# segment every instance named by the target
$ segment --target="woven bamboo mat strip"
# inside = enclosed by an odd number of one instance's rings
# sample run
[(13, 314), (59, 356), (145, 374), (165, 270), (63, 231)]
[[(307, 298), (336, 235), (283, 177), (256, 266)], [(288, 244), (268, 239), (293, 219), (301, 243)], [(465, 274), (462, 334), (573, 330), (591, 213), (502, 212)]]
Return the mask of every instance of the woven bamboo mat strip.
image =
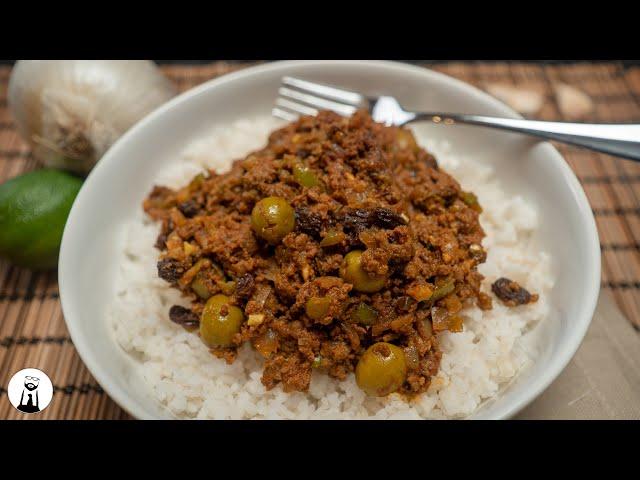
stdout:
[[(28, 418), (43, 419), (121, 419), (130, 418), (102, 390), (78, 357), (65, 326), (60, 306), (55, 272), (33, 273), (10, 265), (0, 259), (0, 419), (18, 419), (24, 417), (9, 404), (6, 394), (7, 383), (14, 372), (27, 367), (40, 368), (49, 374), (55, 386), (54, 400), (42, 414)], [(611, 292), (623, 312), (636, 329), (640, 332), (640, 163), (625, 161), (563, 145), (556, 145), (576, 173), (584, 187), (596, 216), (603, 255), (602, 286)], [(559, 82), (574, 86), (588, 94), (594, 103), (594, 110), (586, 120), (599, 121), (640, 121), (640, 67), (625, 68), (621, 63), (583, 64), (555, 66), (511, 63), (453, 62), (424, 65), (483, 88), (489, 83), (500, 83), (540, 92), (544, 97), (544, 103), (536, 118), (545, 119), (565, 119), (553, 94), (553, 86)], [(28, 148), (18, 135), (7, 107), (6, 94), (10, 67), (0, 67), (0, 182), (38, 167)], [(175, 65), (162, 68), (180, 90), (186, 90), (212, 78), (248, 66), (241, 63), (216, 62), (208, 65), (196, 66)]]

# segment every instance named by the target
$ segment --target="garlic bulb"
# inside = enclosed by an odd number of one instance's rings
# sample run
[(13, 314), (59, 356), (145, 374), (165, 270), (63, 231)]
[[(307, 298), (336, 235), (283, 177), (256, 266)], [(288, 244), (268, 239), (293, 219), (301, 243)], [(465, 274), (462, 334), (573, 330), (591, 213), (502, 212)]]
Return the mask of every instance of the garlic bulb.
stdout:
[(553, 87), (559, 109), (562, 114), (569, 120), (579, 120), (583, 119), (594, 110), (594, 105), (592, 99), (584, 92), (570, 85), (562, 83), (555, 83)]
[(175, 95), (175, 88), (151, 61), (133, 60), (22, 60), (16, 63), (12, 72), (8, 90), (8, 102), (20, 133), (32, 145), (34, 156), (49, 166), (86, 174), (118, 138), (137, 121)]
[(517, 87), (506, 84), (496, 83), (490, 83), (485, 85), (485, 90), (492, 95), (505, 103), (518, 112), (527, 115), (532, 115), (538, 112), (544, 104), (544, 98), (542, 94), (534, 90)]

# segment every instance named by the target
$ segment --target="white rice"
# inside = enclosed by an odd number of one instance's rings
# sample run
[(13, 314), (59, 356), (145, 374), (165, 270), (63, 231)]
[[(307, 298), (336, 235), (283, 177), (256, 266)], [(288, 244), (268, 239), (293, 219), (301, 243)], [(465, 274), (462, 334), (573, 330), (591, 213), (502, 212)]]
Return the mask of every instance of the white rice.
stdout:
[[(157, 277), (156, 266), (158, 252), (153, 245), (159, 229), (139, 209), (125, 226), (116, 295), (110, 309), (109, 318), (116, 340), (131, 357), (155, 398), (177, 418), (228, 419), (254, 418), (315, 419), (332, 418), (361, 419), (459, 418), (469, 415), (526, 367), (535, 352), (528, 352), (521, 340), (524, 333), (549, 314), (546, 294), (553, 285), (549, 256), (535, 249), (530, 239), (538, 224), (536, 209), (518, 196), (508, 197), (495, 179), (491, 167), (450, 154), (448, 144), (434, 144), (418, 137), (419, 142), (433, 152), (442, 166), (465, 186), (477, 194), (484, 209), (480, 220), (488, 236), (483, 243), (489, 252), (487, 262), (479, 268), (485, 276), (484, 289), (489, 293), (489, 285), (498, 277), (505, 276), (517, 281), (541, 296), (536, 304), (509, 309), (494, 299), (494, 310), (483, 311), (475, 307), (464, 311), (464, 333), (443, 333), (440, 338), (443, 354), (440, 371), (429, 391), (410, 403), (395, 395), (380, 399), (369, 398), (357, 387), (353, 375), (341, 382), (314, 371), (309, 393), (286, 394), (279, 387), (267, 392), (261, 383), (262, 361), (248, 345), (242, 348), (236, 361), (231, 366), (210, 354), (197, 335), (190, 333), (168, 320), (168, 308), (174, 304), (187, 305), (179, 293)], [(182, 160), (160, 172), (155, 183), (177, 187), (184, 184), (205, 167), (225, 170), (231, 162), (264, 145), (269, 132), (279, 125), (276, 120), (266, 117), (237, 122), (224, 128), (217, 128), (204, 138), (185, 148)]]

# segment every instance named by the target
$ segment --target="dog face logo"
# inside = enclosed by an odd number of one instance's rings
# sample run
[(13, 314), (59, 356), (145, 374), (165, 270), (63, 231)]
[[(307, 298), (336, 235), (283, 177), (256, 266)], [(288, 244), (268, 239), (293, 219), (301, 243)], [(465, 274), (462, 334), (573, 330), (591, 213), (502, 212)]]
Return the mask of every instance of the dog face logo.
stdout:
[(14, 407), (21, 412), (26, 413), (37, 413), (46, 408), (52, 399), (53, 389), (51, 382), (47, 375), (42, 371), (35, 369), (24, 369), (14, 375), (9, 383), (8, 390), (9, 398)]

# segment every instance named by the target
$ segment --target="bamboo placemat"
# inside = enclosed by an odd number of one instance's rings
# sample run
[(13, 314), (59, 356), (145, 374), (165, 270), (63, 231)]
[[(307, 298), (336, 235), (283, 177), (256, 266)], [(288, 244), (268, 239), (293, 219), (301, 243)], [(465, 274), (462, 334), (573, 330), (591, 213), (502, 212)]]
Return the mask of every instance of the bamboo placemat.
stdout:
[[(102, 390), (78, 357), (65, 326), (60, 306), (56, 272), (34, 273), (10, 265), (0, 259), (0, 419), (24, 418), (9, 404), (5, 389), (10, 378), (18, 370), (29, 367), (39, 368), (48, 373), (54, 383), (55, 393), (50, 406), (40, 414), (30, 417), (40, 419), (121, 419), (130, 418)], [(603, 257), (602, 288), (609, 291), (636, 330), (640, 332), (640, 164), (563, 145), (557, 146), (579, 178), (588, 196), (595, 214), (600, 235)], [(466, 62), (424, 65), (480, 87), (491, 81), (537, 91), (544, 95), (544, 104), (535, 117), (542, 119), (564, 119), (553, 93), (553, 86), (559, 82), (574, 86), (588, 94), (594, 103), (594, 111), (584, 120), (601, 121), (640, 121), (640, 67), (627, 67), (620, 63), (580, 64), (556, 66), (535, 64)], [(10, 67), (0, 67), (0, 183), (18, 174), (39, 167), (18, 135), (7, 107), (6, 96)], [(162, 69), (182, 91), (212, 78), (246, 66), (241, 63), (218, 62), (202, 66), (166, 66)]]

